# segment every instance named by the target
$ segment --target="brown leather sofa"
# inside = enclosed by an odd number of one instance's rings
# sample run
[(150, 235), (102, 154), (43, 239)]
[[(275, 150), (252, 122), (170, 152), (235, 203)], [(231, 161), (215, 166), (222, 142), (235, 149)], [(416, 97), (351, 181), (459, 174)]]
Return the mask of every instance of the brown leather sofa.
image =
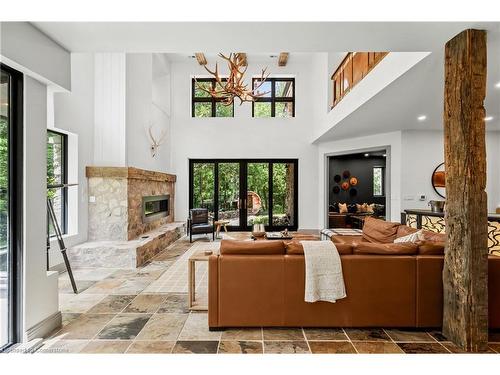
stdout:
[[(394, 244), (393, 240), (415, 230), (397, 223), (388, 223), (370, 218), (365, 225), (363, 236), (333, 236), (340, 254), (347, 297), (334, 303), (323, 302), (309, 303), (304, 302), (305, 278), (305, 268), (303, 250), (300, 242), (264, 241), (242, 241), (222, 240), (220, 254), (211, 256), (209, 260), (209, 329), (218, 329), (226, 327), (386, 327), (440, 327), (442, 323), (442, 275), (444, 247), (443, 236), (428, 232), (425, 239), (417, 244)], [(489, 328), (500, 328), (500, 257), (490, 256), (489, 261)]]

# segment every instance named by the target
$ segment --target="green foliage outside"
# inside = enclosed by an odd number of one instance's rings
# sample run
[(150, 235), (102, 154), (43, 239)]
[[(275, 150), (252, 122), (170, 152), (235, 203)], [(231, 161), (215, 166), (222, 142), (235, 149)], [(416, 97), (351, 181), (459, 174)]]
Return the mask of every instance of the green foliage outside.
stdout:
[(213, 214), (214, 195), (214, 163), (198, 163), (193, 166), (193, 208), (208, 208), (209, 212)]
[(0, 249), (6, 246), (7, 242), (8, 198), (8, 129), (7, 118), (1, 115), (0, 120)]
[(219, 211), (230, 211), (237, 210), (238, 205), (239, 193), (239, 163), (219, 163)]
[[(251, 225), (259, 223), (268, 224), (269, 203), (269, 163), (247, 163), (247, 184), (248, 190), (257, 194), (261, 200), (261, 207), (257, 212), (252, 207), (248, 201), (248, 224)], [(239, 180), (239, 163), (219, 163), (219, 217), (225, 212), (225, 218), (238, 218)], [(273, 163), (273, 216), (278, 218), (291, 215), (293, 208), (292, 198), (293, 186), (293, 165), (282, 163)], [(208, 208), (210, 212), (214, 213), (214, 173), (215, 165), (211, 163), (196, 163), (193, 167), (193, 207), (199, 207)]]
[[(46, 140), (47, 148), (46, 158), (47, 164), (47, 185), (63, 184), (61, 170), (63, 166), (63, 144), (62, 135), (47, 130), (47, 142)], [(47, 197), (52, 200), (59, 225), (62, 226), (63, 217), (62, 214), (62, 191), (61, 187), (56, 189), (47, 189)], [(51, 224), (49, 221), (49, 227), (51, 235), (55, 234), (55, 233)]]
[(383, 193), (383, 187), (382, 183), (383, 179), (383, 171), (382, 167), (376, 167), (374, 168), (373, 169), (373, 195), (376, 196), (381, 196)]

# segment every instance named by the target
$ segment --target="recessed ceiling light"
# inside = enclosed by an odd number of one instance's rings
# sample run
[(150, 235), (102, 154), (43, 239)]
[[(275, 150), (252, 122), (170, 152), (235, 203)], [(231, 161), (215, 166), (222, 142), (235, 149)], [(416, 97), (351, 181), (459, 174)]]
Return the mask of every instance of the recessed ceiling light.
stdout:
[(500, 82), (497, 82), (495, 85), (496, 88), (500, 88)]
[(421, 115), (417, 117), (418, 121), (423, 121), (427, 119), (427, 116), (425, 115)]
[(483, 119), (488, 122), (489, 121), (493, 120), (493, 116), (487, 116)]
[(364, 155), (365, 157), (369, 157), (371, 155), (369, 153), (365, 153)]

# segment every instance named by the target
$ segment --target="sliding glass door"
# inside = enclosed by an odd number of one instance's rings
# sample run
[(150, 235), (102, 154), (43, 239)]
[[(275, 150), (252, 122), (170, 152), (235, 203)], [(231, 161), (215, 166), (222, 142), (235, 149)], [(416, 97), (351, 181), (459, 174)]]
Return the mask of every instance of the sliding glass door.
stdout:
[(227, 220), (229, 230), (251, 230), (253, 224), (263, 223), (268, 231), (285, 229), (296, 230), (298, 226), (297, 219), (297, 169), (298, 161), (294, 159), (277, 160), (273, 159), (216, 159), (214, 160), (196, 159), (190, 161), (190, 185), (189, 204), (190, 208), (196, 208), (203, 207), (208, 208), (215, 220)]
[(20, 252), (19, 229), (21, 224), (20, 205), (22, 175), (20, 170), (22, 161), (22, 151), (21, 147), (22, 135), (22, 113), (20, 109), (22, 105), (22, 74), (0, 64), (0, 351), (18, 340), (19, 292), (20, 288), (19, 281), (21, 263), (20, 258)]
[(229, 227), (240, 228), (241, 219), (240, 202), (240, 163), (236, 162), (222, 162), (217, 164), (217, 170), (218, 174), (217, 183), (218, 183), (217, 190), (218, 197), (217, 202), (217, 219), (229, 221)]

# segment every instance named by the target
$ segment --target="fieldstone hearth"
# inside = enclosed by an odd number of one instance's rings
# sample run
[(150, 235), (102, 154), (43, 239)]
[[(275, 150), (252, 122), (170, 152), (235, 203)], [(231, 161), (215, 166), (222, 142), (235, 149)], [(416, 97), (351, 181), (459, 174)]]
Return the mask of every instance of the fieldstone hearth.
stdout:
[[(141, 266), (183, 235), (185, 231), (185, 223), (174, 222), (175, 175), (129, 167), (98, 167), (90, 166), (85, 169), (88, 182), (89, 205), (88, 236), (89, 241), (69, 249), (68, 253), (71, 263), (76, 267), (90, 267), (133, 268)], [(163, 213), (159, 216), (155, 211), (147, 218), (150, 206), (146, 206), (147, 202), (153, 202), (155, 197), (162, 200)]]
[(166, 248), (172, 243), (184, 235), (185, 231), (185, 223), (181, 222), (175, 222), (166, 224), (149, 232), (138, 238), (128, 241), (107, 241), (103, 240), (87, 242), (73, 247), (69, 249), (68, 254), (71, 265), (77, 268), (81, 267), (118, 268), (135, 268), (143, 265)]

